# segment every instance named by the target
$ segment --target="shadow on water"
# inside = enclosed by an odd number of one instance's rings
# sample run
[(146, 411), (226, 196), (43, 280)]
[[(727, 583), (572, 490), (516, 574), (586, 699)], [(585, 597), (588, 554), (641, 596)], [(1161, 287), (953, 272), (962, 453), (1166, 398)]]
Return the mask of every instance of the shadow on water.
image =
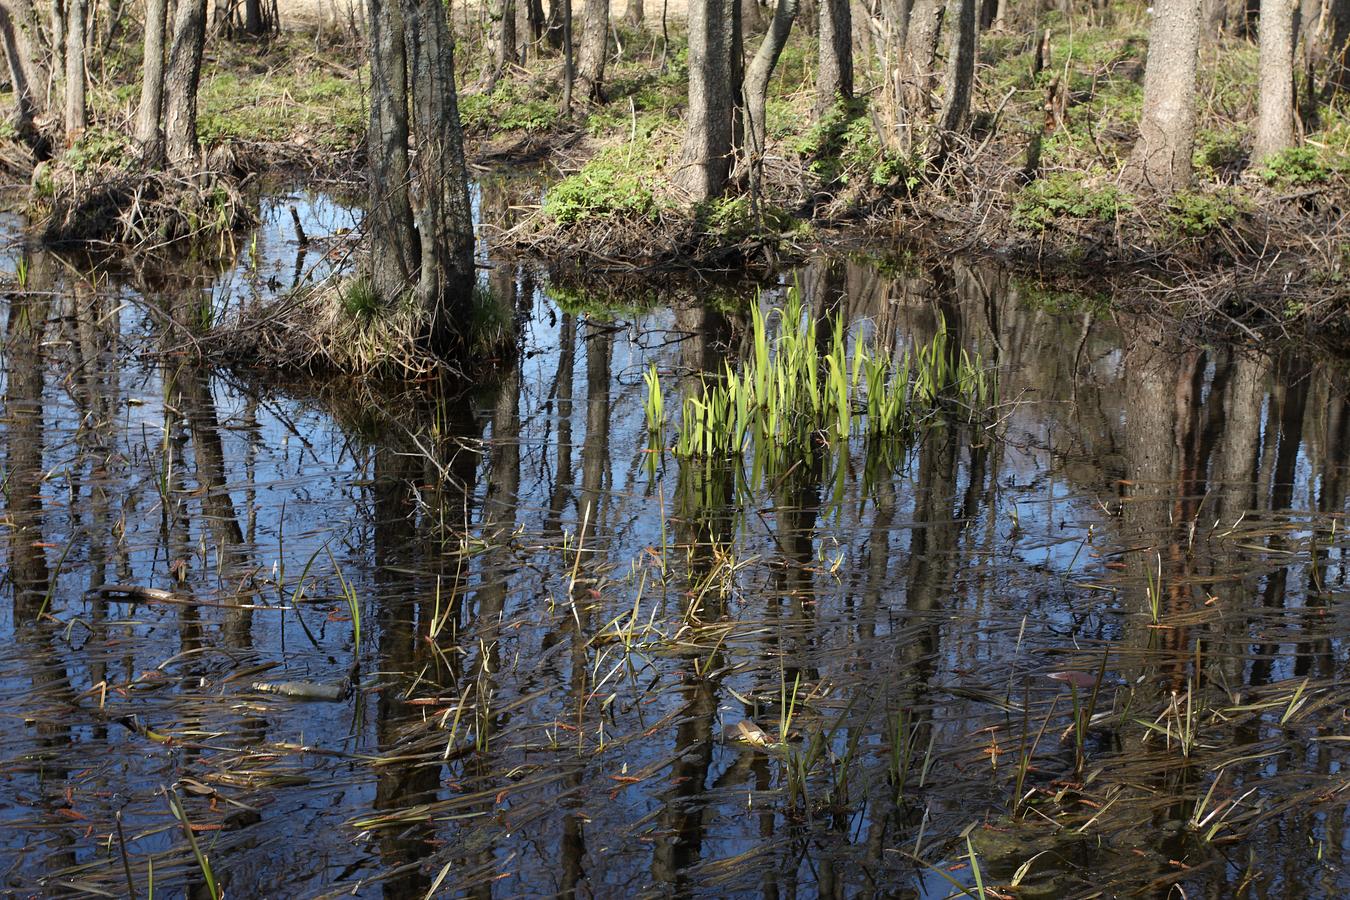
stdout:
[[(606, 291), (557, 285), (528, 264), (498, 263), (486, 279), (521, 341), (481, 384), (426, 383), (397, 391), (346, 382), (281, 384), (258, 373), (209, 371), (183, 351), (183, 335), (265, 294), (343, 266), (352, 212), (333, 200), (299, 193), (270, 201), (263, 228), (232, 268), (87, 275), (51, 256), (12, 257), (25, 285), (4, 295), (3, 456), (0, 785), (0, 875), (7, 891), (114, 895), (208, 891), (187, 831), (230, 896), (299, 895), (947, 895), (978, 882), (1011, 895), (1329, 895), (1343, 893), (1348, 679), (1344, 649), (1347, 381), (1341, 366), (1291, 351), (1183, 344), (1163, 326), (1108, 316), (1091, 298), (1067, 297), (958, 258), (926, 270), (867, 256), (815, 259), (762, 285), (662, 283), (659, 306), (644, 307), (630, 279)], [(642, 375), (654, 364), (672, 386), (669, 409), (748, 357), (749, 305), (778, 306), (796, 283), (825, 350), (835, 327), (894, 351), (946, 335), (998, 370), (1000, 403), (980, 425), (951, 417), (884, 448), (857, 435), (752, 477), (752, 460), (704, 460), (648, 452)], [(510, 205), (510, 193), (490, 185), (475, 196), (480, 208)], [(301, 247), (290, 229), (294, 204), (311, 241)]]

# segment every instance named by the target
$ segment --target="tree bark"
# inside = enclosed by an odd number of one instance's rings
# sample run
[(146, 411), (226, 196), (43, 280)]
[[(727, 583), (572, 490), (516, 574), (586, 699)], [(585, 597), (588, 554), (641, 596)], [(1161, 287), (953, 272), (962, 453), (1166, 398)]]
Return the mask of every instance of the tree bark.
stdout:
[(640, 28), (644, 20), (644, 5), (643, 0), (628, 0), (626, 5), (623, 19), (623, 23), (628, 27), (634, 29)]
[(161, 117), (163, 108), (165, 51), (165, 34), (167, 18), (167, 0), (147, 0), (144, 40), (142, 89), (134, 136), (145, 160), (157, 162), (163, 153), (163, 134), (161, 126)]
[(245, 34), (254, 37), (260, 37), (270, 32), (271, 28), (262, 0), (245, 0), (244, 5), (245, 9), (243, 30)]
[(491, 90), (508, 66), (513, 64), (518, 57), (517, 34), (516, 0), (490, 0), (487, 5), (488, 16), (490, 24), (489, 45), (491, 56), (491, 70), (486, 81), (487, 90)]
[(1296, 3), (1291, 0), (1261, 0), (1259, 39), (1260, 48), (1258, 113), (1254, 139), (1253, 162), (1259, 163), (1295, 145), (1294, 74), (1294, 23)]
[(178, 0), (172, 45), (169, 55), (165, 79), (165, 137), (168, 160), (175, 169), (190, 170), (198, 167), (200, 151), (196, 132), (198, 88), (206, 33), (207, 0)]
[(1127, 166), (1126, 179), (1136, 187), (1169, 194), (1187, 188), (1191, 180), (1196, 111), (1196, 73), (1200, 26), (1200, 0), (1156, 0), (1154, 21), (1151, 27), (1145, 74), (1143, 107), (1139, 135)]
[(409, 194), (410, 178), (406, 56), (400, 0), (367, 0), (368, 26), (368, 53), (371, 70), (370, 122), (366, 140), (370, 175), (370, 206), (366, 231), (371, 241), (370, 276), (375, 291), (387, 302), (403, 295), (413, 283), (420, 251)]
[(838, 101), (850, 101), (853, 96), (852, 18), (849, 0), (819, 0), (818, 56), (817, 91), (815, 115), (818, 120)]
[(937, 82), (937, 50), (944, 10), (941, 0), (913, 0), (905, 30), (904, 49), (899, 70), (897, 137), (897, 146), (906, 151), (913, 147), (919, 132), (932, 116), (932, 94)]
[(689, 99), (680, 168), (675, 180), (697, 203), (720, 195), (725, 190), (732, 160), (735, 106), (734, 99), (732, 53), (734, 42), (732, 5), (739, 0), (691, 0), (688, 15), (689, 39)]
[(1350, 0), (1333, 0), (1330, 11), (1331, 23), (1331, 34), (1330, 49), (1332, 61), (1327, 93), (1333, 95), (1338, 92), (1350, 92)]
[(954, 136), (965, 131), (968, 124), (977, 48), (977, 0), (950, 0), (948, 11), (950, 26), (946, 69), (944, 77), (944, 97), (938, 121), (933, 156), (940, 164), (951, 150)]
[(72, 139), (85, 130), (87, 122), (85, 62), (85, 36), (87, 0), (67, 0), (67, 33), (65, 67), (65, 125), (68, 139)]
[(744, 114), (745, 155), (752, 190), (757, 190), (762, 174), (763, 155), (766, 147), (766, 134), (765, 115), (768, 85), (782, 51), (789, 37), (800, 8), (799, 0), (777, 0), (773, 19), (754, 57), (746, 70), (743, 92), (745, 105)]
[(582, 99), (589, 102), (604, 102), (603, 81), (607, 52), (607, 42), (609, 27), (609, 0), (584, 0), (582, 31), (576, 70), (576, 87)]
[(759, 0), (740, 0), (739, 6), (741, 26), (745, 34), (758, 32), (764, 25), (761, 5)]
[(3, 43), (14, 95), (16, 131), (27, 139), (35, 134), (35, 120), (46, 112), (46, 85), (48, 74), (34, 50), (34, 43), (29, 33), (36, 25), (29, 3), (0, 0), (0, 39)]
[(415, 214), (420, 245), (420, 271), (417, 287), (418, 301), (431, 317), (430, 341), (438, 349), (449, 349), (462, 334), (475, 280), (473, 227), (453, 65), (453, 43), (443, 0), (402, 0), (416, 159), (413, 194), (419, 199)]
[(49, 7), (49, 46), (51, 53), (51, 69), (52, 87), (49, 105), (53, 110), (59, 109), (64, 110), (65, 104), (65, 76), (66, 16), (62, 0), (51, 0)]

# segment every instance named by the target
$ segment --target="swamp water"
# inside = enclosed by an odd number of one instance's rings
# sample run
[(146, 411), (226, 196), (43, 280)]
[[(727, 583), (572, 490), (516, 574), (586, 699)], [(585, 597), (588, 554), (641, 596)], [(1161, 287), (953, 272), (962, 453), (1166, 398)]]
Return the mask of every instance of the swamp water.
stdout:
[[(1346, 892), (1350, 676), (1345, 669), (1347, 376), (1334, 364), (1289, 353), (1184, 344), (1155, 323), (1114, 319), (1088, 298), (1059, 295), (959, 259), (927, 270), (864, 258), (816, 259), (763, 289), (698, 282), (670, 305), (643, 310), (558, 289), (529, 267), (496, 266), (485, 277), (521, 333), (521, 349), (481, 385), (421, 384), (392, 394), (357, 385), (288, 384), (194, 364), (184, 336), (262, 294), (343, 265), (353, 214), (327, 198), (302, 194), (266, 203), (263, 226), (226, 273), (84, 275), (58, 259), (11, 251), (8, 266), (26, 285), (4, 296), (0, 658), (0, 890), (17, 894), (296, 896), (944, 896), (986, 888), (1004, 896), (1334, 896)], [(648, 452), (643, 374), (657, 366), (673, 418), (704, 373), (747, 355), (748, 304), (781, 305), (785, 284), (798, 284), (806, 314), (896, 349), (929, 342), (940, 329), (997, 373), (999, 403), (979, 425), (945, 414), (907, 439), (826, 444), (773, 471)], [(287, 207), (294, 204), (315, 242), (298, 261)]]

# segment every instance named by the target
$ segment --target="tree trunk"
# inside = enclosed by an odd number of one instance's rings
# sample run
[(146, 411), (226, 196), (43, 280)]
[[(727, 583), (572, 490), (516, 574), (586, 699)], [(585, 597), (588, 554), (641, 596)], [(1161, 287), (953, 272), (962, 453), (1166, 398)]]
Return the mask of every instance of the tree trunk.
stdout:
[(68, 140), (72, 140), (86, 129), (87, 122), (85, 63), (85, 36), (87, 0), (67, 0), (67, 34), (65, 68), (66, 95), (65, 100), (65, 124)]
[(872, 105), (872, 114), (883, 143), (888, 150), (896, 151), (905, 148), (901, 127), (905, 119), (903, 104), (906, 58), (904, 52), (909, 30), (912, 8), (911, 0), (874, 0), (875, 4), (871, 18), (875, 35), (877, 66), (882, 77), (878, 96)]
[(564, 112), (570, 116), (572, 107), (575, 78), (575, 62), (573, 42), (573, 31), (572, 0), (561, 0), (561, 38), (563, 53), (563, 75), (564, 79), (563, 90), (563, 104)]
[(1330, 49), (1332, 60), (1328, 87), (1329, 93), (1333, 95), (1338, 92), (1350, 92), (1350, 0), (1332, 0), (1330, 12), (1331, 20), (1331, 36)]
[(489, 0), (487, 7), (489, 22), (489, 48), (491, 55), (491, 69), (486, 80), (486, 89), (491, 90), (508, 66), (514, 64), (518, 54), (516, 22), (516, 10), (517, 0)]
[(29, 35), (36, 24), (30, 5), (12, 0), (0, 0), (0, 35), (10, 73), (15, 105), (15, 127), (19, 134), (31, 143), (31, 138), (36, 136), (34, 120), (46, 112), (46, 84), (48, 75), (40, 59), (34, 52), (34, 43)]
[(245, 10), (243, 30), (245, 34), (254, 37), (259, 37), (268, 33), (271, 29), (263, 4), (263, 0), (245, 0)]
[(603, 80), (607, 51), (607, 42), (609, 27), (609, 0), (584, 0), (582, 31), (576, 70), (576, 86), (583, 100), (590, 102), (604, 102), (603, 91)]
[(914, 0), (909, 14), (899, 75), (899, 90), (897, 146), (906, 152), (913, 147), (919, 132), (932, 116), (932, 94), (937, 82), (937, 50), (944, 10), (941, 0)]
[(157, 164), (163, 152), (163, 133), (161, 127), (161, 116), (163, 107), (164, 79), (165, 32), (167, 19), (167, 0), (147, 0), (144, 41), (142, 89), (134, 136), (146, 160)]
[(562, 48), (564, 41), (564, 5), (570, 6), (570, 0), (550, 0), (549, 11), (545, 26), (545, 32), (549, 45), (556, 50)]
[(745, 136), (745, 153), (752, 191), (757, 191), (761, 178), (766, 139), (765, 115), (768, 85), (782, 51), (789, 37), (800, 7), (799, 0), (778, 0), (770, 26), (746, 72), (743, 92), (745, 105), (743, 132)]
[(739, 0), (691, 0), (688, 13), (689, 41), (689, 97), (685, 136), (682, 147), (682, 165), (676, 175), (676, 183), (697, 203), (720, 195), (725, 189), (730, 171), (733, 148), (734, 99), (732, 53), (734, 42), (732, 5)]
[(818, 120), (838, 101), (850, 101), (853, 95), (852, 19), (849, 0), (819, 0), (818, 58), (817, 89), (815, 115)]
[(65, 89), (64, 85), (65, 71), (65, 48), (66, 44), (65, 11), (62, 0), (51, 0), (49, 7), (49, 46), (51, 54), (51, 69), (52, 89), (48, 106), (54, 110), (65, 108)]
[(207, 0), (178, 0), (173, 37), (165, 77), (165, 137), (168, 160), (175, 169), (190, 170), (198, 167), (200, 150), (196, 134), (197, 98), (206, 28)]
[(473, 226), (453, 66), (453, 41), (443, 0), (402, 0), (416, 159), (413, 194), (419, 199), (415, 214), (421, 247), (417, 296), (422, 308), (430, 314), (432, 346), (444, 349), (451, 347), (463, 330), (475, 280)]
[(761, 5), (758, 0), (740, 0), (739, 6), (741, 26), (744, 34), (757, 33), (764, 25)]
[(1259, 101), (1252, 160), (1258, 164), (1295, 144), (1295, 133), (1293, 73), (1294, 69), (1294, 21), (1296, 4), (1290, 0), (1261, 0), (1259, 37), (1260, 51), (1259, 76)]
[(625, 10), (623, 21), (626, 26), (633, 29), (641, 28), (644, 18), (644, 5), (643, 0), (628, 0)]
[(968, 123), (977, 49), (977, 0), (950, 0), (948, 15), (950, 23), (946, 70), (944, 76), (944, 97), (935, 137), (934, 158), (940, 164), (952, 149), (954, 136), (965, 131)]
[(1156, 0), (1154, 21), (1151, 27), (1144, 81), (1144, 97), (1139, 136), (1131, 154), (1126, 177), (1136, 187), (1169, 194), (1187, 188), (1191, 180), (1196, 111), (1196, 74), (1200, 24), (1200, 0)]
[(409, 194), (410, 169), (408, 149), (409, 129), (407, 101), (408, 90), (403, 22), (398, 0), (367, 0), (368, 26), (368, 53), (371, 70), (370, 122), (367, 137), (370, 201), (366, 231), (371, 243), (370, 279), (377, 294), (387, 302), (403, 295), (413, 283), (420, 251)]

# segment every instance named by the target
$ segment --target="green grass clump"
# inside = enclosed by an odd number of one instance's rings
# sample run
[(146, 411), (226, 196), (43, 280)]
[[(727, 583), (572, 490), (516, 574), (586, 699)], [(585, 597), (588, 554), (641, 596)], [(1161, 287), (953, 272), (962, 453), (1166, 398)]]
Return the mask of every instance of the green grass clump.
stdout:
[[(729, 362), (715, 382), (704, 381), (702, 392), (684, 398), (674, 451), (681, 458), (737, 458), (753, 442), (760, 471), (776, 471), (825, 442), (842, 446), (858, 430), (870, 438), (894, 438), (910, 433), (940, 408), (963, 409), (969, 419), (985, 413), (996, 397), (996, 381), (979, 356), (953, 346), (944, 327), (930, 342), (894, 356), (886, 349), (870, 349), (860, 336), (850, 355), (845, 346), (845, 329), (839, 316), (826, 323), (804, 318), (800, 292), (792, 288), (784, 308), (764, 315), (757, 305), (752, 307), (751, 354), (738, 372)], [(648, 433), (662, 434), (665, 421), (658, 377), (653, 369), (646, 374)], [(823, 351), (817, 328), (829, 327), (828, 349)], [(770, 335), (769, 319), (776, 321), (777, 335)]]
[(1033, 182), (1022, 191), (1013, 208), (1012, 222), (1015, 227), (1029, 231), (1040, 232), (1046, 230), (1056, 220), (1060, 218), (1109, 222), (1130, 207), (1128, 199), (1113, 184), (1096, 187), (1085, 184), (1080, 176), (1069, 173), (1056, 173), (1044, 179)]
[(383, 306), (383, 301), (372, 280), (367, 276), (361, 275), (350, 280), (344, 287), (340, 296), (342, 308), (348, 317), (354, 319), (369, 319), (374, 317)]
[(559, 225), (572, 225), (585, 221), (610, 217), (654, 219), (660, 208), (655, 188), (658, 181), (662, 180), (662, 158), (651, 135), (623, 145), (606, 148), (582, 166), (578, 172), (561, 180), (547, 191), (543, 204), (544, 213)]

